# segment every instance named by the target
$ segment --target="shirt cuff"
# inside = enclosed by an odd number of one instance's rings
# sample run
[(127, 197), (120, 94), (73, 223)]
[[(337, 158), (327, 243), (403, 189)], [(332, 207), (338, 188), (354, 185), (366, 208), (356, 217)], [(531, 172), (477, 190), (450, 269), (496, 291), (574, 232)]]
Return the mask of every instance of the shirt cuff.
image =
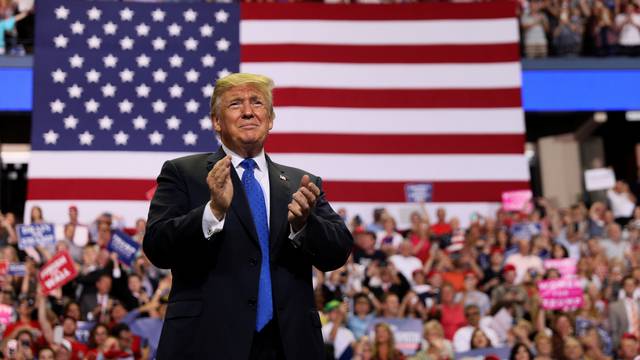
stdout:
[(209, 239), (210, 238), (217, 233), (221, 232), (223, 229), (225, 220), (224, 216), (222, 220), (219, 220), (214, 216), (210, 206), (211, 204), (210, 200), (205, 206), (203, 213), (202, 224), (203, 233), (205, 238)]
[(294, 231), (291, 224), (290, 225), (290, 230), (289, 239), (292, 240), (296, 239), (306, 228), (306, 224), (304, 225), (302, 229), (301, 228), (298, 232), (294, 232)]

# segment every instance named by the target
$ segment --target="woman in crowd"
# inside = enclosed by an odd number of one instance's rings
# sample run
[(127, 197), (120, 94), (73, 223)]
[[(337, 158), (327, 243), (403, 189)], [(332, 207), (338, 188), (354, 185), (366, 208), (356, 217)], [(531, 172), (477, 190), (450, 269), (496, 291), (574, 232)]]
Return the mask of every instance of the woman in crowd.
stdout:
[(373, 360), (403, 360), (405, 357), (395, 346), (394, 334), (388, 324), (384, 323), (379, 323), (374, 326), (375, 336), (373, 350)]
[(489, 348), (493, 347), (491, 341), (485, 333), (479, 328), (478, 328), (473, 331), (471, 339), (471, 349), (480, 349)]
[(422, 349), (417, 354), (410, 358), (410, 360), (454, 360), (454, 355), (452, 343), (448, 340), (444, 338), (444, 332), (440, 323), (435, 320), (430, 320), (423, 326), (423, 334)]
[(517, 343), (512, 347), (510, 355), (509, 360), (532, 360), (534, 359), (533, 354), (529, 348), (525, 345), (522, 343)]

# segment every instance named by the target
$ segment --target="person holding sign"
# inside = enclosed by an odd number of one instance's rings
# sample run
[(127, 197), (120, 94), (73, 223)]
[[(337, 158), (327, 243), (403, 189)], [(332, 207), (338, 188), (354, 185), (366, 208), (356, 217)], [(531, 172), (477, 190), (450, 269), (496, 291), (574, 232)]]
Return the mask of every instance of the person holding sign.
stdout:
[(274, 163), (265, 153), (264, 145), (275, 118), (272, 102), (273, 81), (266, 76), (238, 73), (217, 80), (211, 102), (213, 126), (223, 145), (214, 153), (193, 155), (165, 162), (157, 181), (157, 187), (150, 206), (147, 229), (143, 241), (143, 250), (154, 265), (172, 270), (173, 284), (158, 350), (158, 359), (324, 359), (320, 320), (315, 305), (311, 277), (312, 265), (323, 271), (335, 270), (345, 263), (354, 241), (342, 220), (332, 209), (325, 198), (320, 178), (302, 170)]

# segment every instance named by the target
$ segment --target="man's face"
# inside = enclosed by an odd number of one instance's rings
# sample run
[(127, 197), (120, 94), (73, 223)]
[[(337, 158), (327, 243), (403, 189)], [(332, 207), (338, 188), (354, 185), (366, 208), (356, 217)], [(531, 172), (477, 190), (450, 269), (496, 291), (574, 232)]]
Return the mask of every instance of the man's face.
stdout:
[(235, 152), (242, 154), (244, 149), (261, 149), (269, 131), (273, 126), (273, 121), (265, 97), (253, 85), (241, 85), (232, 88), (223, 94), (220, 100), (220, 107), (218, 115), (214, 115), (213, 122), (215, 130), (219, 133), (222, 140), (225, 145)]
[(636, 287), (636, 284), (634, 279), (629, 278), (624, 280), (623, 287), (624, 291), (627, 297), (632, 297)]
[(632, 359), (637, 353), (639, 349), (638, 348), (638, 343), (636, 340), (630, 339), (622, 339), (620, 343), (620, 352), (621, 358), (626, 359)]
[(474, 307), (471, 307), (465, 310), (465, 316), (469, 325), (474, 326), (474, 327), (478, 325), (480, 320), (480, 313), (479, 309)]

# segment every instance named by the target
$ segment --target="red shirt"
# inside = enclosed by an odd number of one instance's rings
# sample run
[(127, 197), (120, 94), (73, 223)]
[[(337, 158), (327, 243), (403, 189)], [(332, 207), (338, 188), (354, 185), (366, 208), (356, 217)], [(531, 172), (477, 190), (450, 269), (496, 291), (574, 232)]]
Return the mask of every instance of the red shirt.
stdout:
[(443, 328), (445, 338), (449, 340), (453, 340), (454, 335), (457, 330), (462, 327), (466, 325), (466, 320), (464, 314), (464, 308), (462, 304), (451, 304), (449, 305), (443, 304), (440, 306), (441, 316), (441, 324)]
[[(431, 245), (431, 242), (427, 239), (422, 247), (415, 255), (417, 257), (421, 260), (423, 264), (427, 261), (429, 257), (429, 253)], [(415, 247), (421, 240), (417, 235), (413, 234), (412, 234), (409, 239), (410, 239), (412, 245)]]
[(443, 235), (446, 234), (451, 234), (452, 230), (451, 226), (447, 223), (436, 223), (436, 224), (430, 226), (431, 233), (437, 236)]

